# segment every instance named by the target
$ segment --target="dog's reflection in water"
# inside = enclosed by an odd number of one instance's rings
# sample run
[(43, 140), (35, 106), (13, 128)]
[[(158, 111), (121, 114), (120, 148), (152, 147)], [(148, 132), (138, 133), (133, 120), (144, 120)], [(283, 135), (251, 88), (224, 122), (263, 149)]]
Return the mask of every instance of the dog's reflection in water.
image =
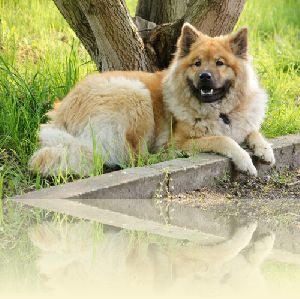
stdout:
[(109, 232), (100, 237), (91, 223), (78, 223), (64, 227), (51, 224), (46, 224), (36, 227), (31, 233), (31, 239), (35, 246), (39, 248), (38, 266), (40, 273), (44, 275), (52, 291), (57, 291), (61, 294), (65, 291), (76, 294), (81, 291), (94, 293), (115, 295), (119, 294), (132, 296), (141, 294), (145, 295), (162, 294), (164, 298), (169, 295), (173, 297), (180, 296), (211, 297), (228, 294), (232, 292), (246, 292), (256, 290), (264, 284), (263, 278), (260, 272), (260, 266), (273, 248), (275, 234), (269, 233), (252, 242), (252, 237), (257, 225), (253, 223), (239, 227), (230, 238), (217, 244), (203, 246), (196, 244), (171, 241), (151, 242), (149, 238), (126, 232)]

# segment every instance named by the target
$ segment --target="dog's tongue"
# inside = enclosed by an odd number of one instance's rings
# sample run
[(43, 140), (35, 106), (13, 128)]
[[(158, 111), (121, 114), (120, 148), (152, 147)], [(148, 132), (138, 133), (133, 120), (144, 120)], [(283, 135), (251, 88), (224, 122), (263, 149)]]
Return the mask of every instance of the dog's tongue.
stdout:
[(201, 91), (201, 95), (204, 96), (212, 95), (213, 93), (213, 89), (206, 88), (202, 88)]

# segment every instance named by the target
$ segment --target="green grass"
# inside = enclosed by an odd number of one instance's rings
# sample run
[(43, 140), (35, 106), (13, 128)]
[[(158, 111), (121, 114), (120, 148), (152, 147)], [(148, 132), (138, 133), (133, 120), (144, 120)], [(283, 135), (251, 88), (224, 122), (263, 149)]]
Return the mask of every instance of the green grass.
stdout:
[(259, 1), (255, 0), (246, 2), (246, 6), (237, 25), (238, 27), (246, 25), (250, 30), (250, 45), (251, 53), (254, 58), (254, 63), (262, 83), (267, 90), (269, 95), (269, 103), (267, 116), (262, 129), (264, 134), (268, 137), (273, 137), (292, 133), (299, 132), (300, 128), (300, 9), (300, 1), (285, 1), (281, 0), (271, 1)]

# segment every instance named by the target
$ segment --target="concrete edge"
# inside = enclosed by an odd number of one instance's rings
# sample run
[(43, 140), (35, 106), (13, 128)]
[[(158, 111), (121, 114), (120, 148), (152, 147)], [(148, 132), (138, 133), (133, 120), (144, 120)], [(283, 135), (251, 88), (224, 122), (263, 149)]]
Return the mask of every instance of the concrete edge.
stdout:
[[(44, 199), (59, 198), (64, 199), (125, 198), (129, 199), (140, 198), (151, 198), (165, 194), (166, 190), (171, 193), (175, 194), (194, 190), (201, 187), (215, 184), (215, 179), (223, 177), (226, 173), (233, 174), (233, 169), (232, 164), (228, 158), (213, 154), (201, 154), (185, 159), (177, 159), (143, 167), (132, 168), (72, 182), (62, 185), (31, 192), (14, 198), (18, 200), (24, 199)], [(300, 167), (300, 134), (294, 134), (271, 139), (270, 141), (273, 145), (274, 152), (276, 160), (276, 168), (281, 169), (287, 167)], [(264, 165), (254, 160), (260, 175), (269, 170), (270, 166)]]
[[(104, 225), (112, 226), (123, 229), (137, 231), (141, 231), (165, 237), (181, 240), (187, 240), (197, 242), (201, 242), (202, 244), (206, 244), (218, 242), (224, 239), (224, 237), (202, 232), (197, 229), (182, 227), (172, 224), (165, 223), (162, 221), (154, 221), (150, 219), (145, 219), (122, 213), (115, 211), (87, 205), (82, 203), (66, 199), (59, 199), (53, 198), (51, 199), (42, 199), (44, 200), (32, 199), (30, 202), (30, 206), (49, 210), (53, 212), (64, 213), (71, 216), (98, 222)], [(22, 204), (27, 203), (22, 200), (14, 200)]]

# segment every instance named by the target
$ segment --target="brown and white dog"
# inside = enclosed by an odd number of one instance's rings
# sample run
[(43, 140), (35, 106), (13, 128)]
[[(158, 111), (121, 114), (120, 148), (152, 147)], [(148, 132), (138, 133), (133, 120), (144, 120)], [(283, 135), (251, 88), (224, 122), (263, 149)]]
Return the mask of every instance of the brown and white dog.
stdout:
[(238, 170), (256, 175), (256, 171), (249, 154), (238, 145), (245, 141), (258, 157), (270, 164), (275, 164), (272, 148), (259, 132), (265, 113), (267, 98), (266, 94), (259, 84), (247, 53), (247, 29), (242, 29), (234, 34), (212, 38), (201, 33), (189, 24), (185, 24), (177, 44), (177, 51), (169, 68), (161, 72), (151, 73), (131, 71), (118, 71), (91, 75), (79, 83), (75, 87), (55, 109), (50, 112), (51, 122), (41, 127), (39, 136), (41, 148), (34, 153), (30, 161), (30, 168), (44, 175), (55, 174), (61, 171), (87, 175), (91, 173), (94, 165), (95, 155), (101, 154), (106, 160), (106, 165), (119, 165), (125, 163), (133, 153), (138, 154), (146, 150), (153, 152), (173, 141), (178, 149), (196, 152), (215, 152), (231, 158)]

